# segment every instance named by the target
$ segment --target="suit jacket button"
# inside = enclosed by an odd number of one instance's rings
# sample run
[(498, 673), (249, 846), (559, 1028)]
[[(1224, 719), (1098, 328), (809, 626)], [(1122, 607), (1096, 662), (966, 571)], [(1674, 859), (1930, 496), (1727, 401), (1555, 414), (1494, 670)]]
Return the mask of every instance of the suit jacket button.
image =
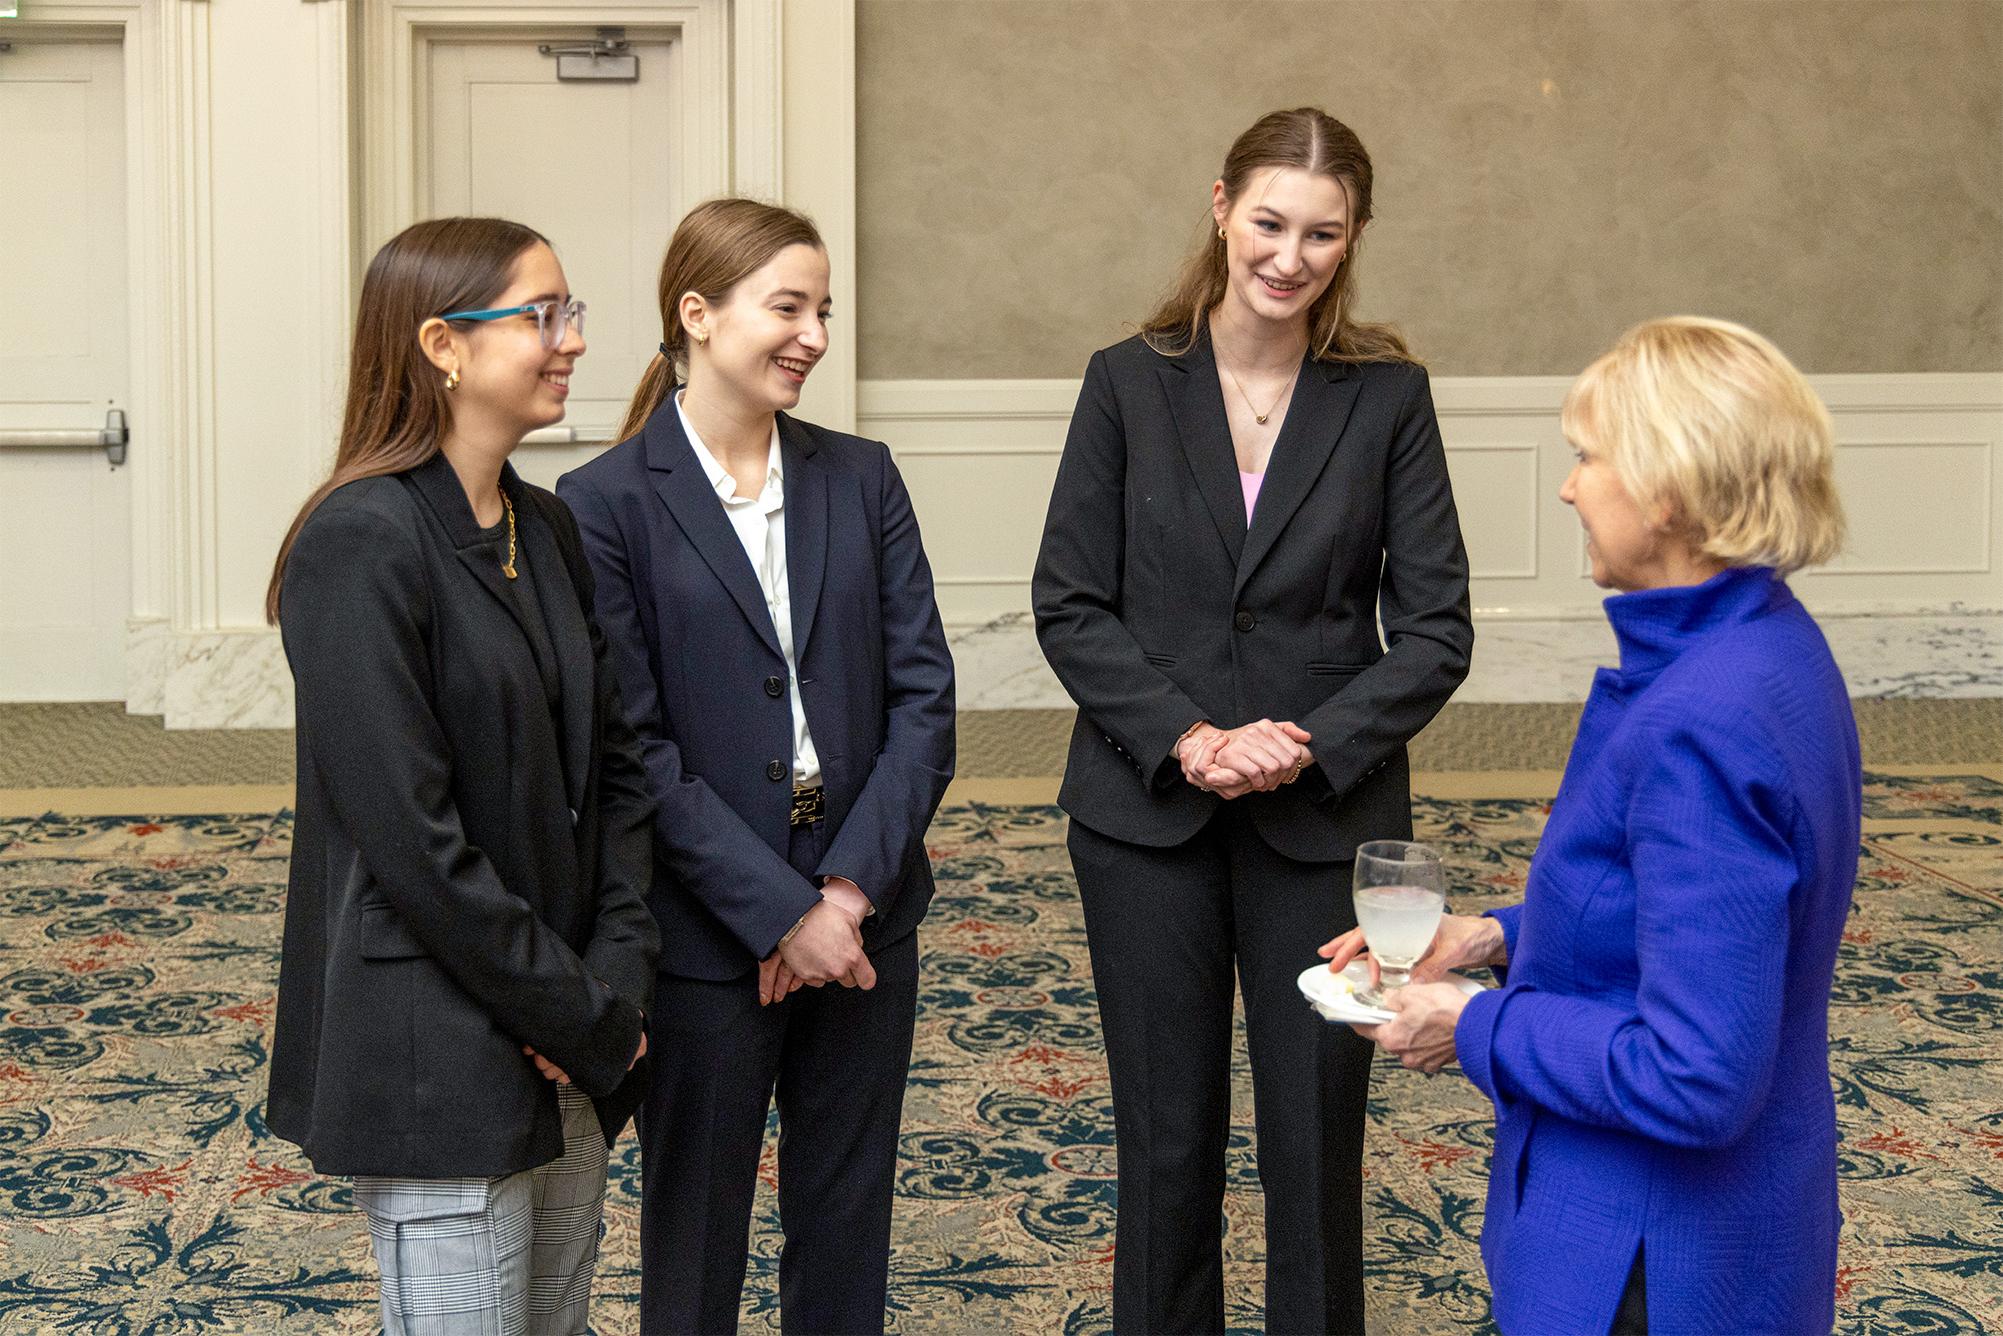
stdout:
[(789, 768), (785, 762), (778, 760), (772, 760), (766, 768), (768, 779), (777, 782), (785, 779), (789, 772)]
[(765, 678), (762, 686), (765, 692), (769, 697), (777, 698), (785, 693), (785, 680), (776, 675)]
[(1253, 630), (1257, 623), (1253, 614), (1248, 611), (1241, 610), (1235, 615), (1234, 625), (1239, 632), (1248, 632)]

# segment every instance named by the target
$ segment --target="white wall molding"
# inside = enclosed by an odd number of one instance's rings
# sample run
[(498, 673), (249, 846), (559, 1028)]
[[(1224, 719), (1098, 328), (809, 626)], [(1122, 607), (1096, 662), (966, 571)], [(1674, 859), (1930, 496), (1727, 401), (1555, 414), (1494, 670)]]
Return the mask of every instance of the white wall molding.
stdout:
[[(1850, 549), (1838, 563), (1794, 580), (1804, 599), (1824, 615), (1889, 615), (2003, 609), (2003, 567), (1994, 530), (2003, 508), (2003, 373), (1826, 375), (1809, 377), (1837, 421), (1839, 470), (1852, 529)], [(1029, 576), (1048, 494), (1080, 383), (1074, 380), (869, 380), (858, 386), (859, 431), (890, 442), (910, 483), (949, 624), (964, 627), (1027, 611)], [(1474, 568), (1474, 603), (1484, 621), (1598, 619), (1602, 593), (1583, 578), (1583, 544), (1576, 521), (1555, 494), (1569, 465), (1557, 418), (1570, 377), (1437, 377), (1431, 382)]]
[(799, 412), (812, 421), (851, 432), (857, 419), (857, 348), (852, 334), (857, 303), (855, 0), (782, 0), (782, 104), (779, 117), (783, 135), (782, 202), (812, 215), (827, 246), (831, 267), (831, 292), (840, 326), (802, 395)]
[(784, 100), (783, 0), (732, 0), (733, 98), (734, 117), (731, 174), (734, 191), (757, 198), (779, 199), (784, 197)]

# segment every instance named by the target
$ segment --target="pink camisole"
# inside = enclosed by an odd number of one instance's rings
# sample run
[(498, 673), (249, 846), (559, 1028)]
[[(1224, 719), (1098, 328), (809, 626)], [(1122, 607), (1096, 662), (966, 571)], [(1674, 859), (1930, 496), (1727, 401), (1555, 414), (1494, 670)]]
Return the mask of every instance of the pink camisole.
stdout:
[(1239, 474), (1244, 500), (1247, 523), (1249, 527), (1257, 498), (1263, 482), (1264, 472), (1253, 473), (1240, 470)]

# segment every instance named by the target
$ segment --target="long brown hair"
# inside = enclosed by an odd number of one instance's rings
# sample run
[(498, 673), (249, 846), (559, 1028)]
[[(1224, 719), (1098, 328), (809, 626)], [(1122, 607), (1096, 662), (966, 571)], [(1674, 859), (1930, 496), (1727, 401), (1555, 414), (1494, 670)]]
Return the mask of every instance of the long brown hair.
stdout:
[[(1356, 294), (1356, 238), (1372, 216), (1372, 165), (1362, 143), (1349, 128), (1316, 107), (1270, 112), (1239, 136), (1229, 150), (1220, 174), (1228, 202), (1236, 202), (1255, 171), (1269, 167), (1293, 168), (1331, 178), (1343, 185), (1352, 205), (1349, 248), (1330, 285), (1308, 310), (1310, 352), (1317, 360), (1338, 362), (1415, 361), (1403, 337), (1390, 325), (1357, 322), (1351, 314)], [(1199, 338), (1206, 318), (1226, 295), (1228, 278), (1226, 243), (1206, 210), (1205, 239), (1184, 261), (1176, 283), (1140, 328), (1143, 339), (1157, 351), (1170, 356), (1185, 353)]]
[(376, 253), (364, 277), (357, 316), (342, 427), (334, 466), (328, 479), (309, 496), (288, 531), (277, 556), (266, 599), (266, 618), (277, 623), (285, 565), (301, 527), (327, 495), (351, 481), (407, 471), (434, 456), (450, 420), (443, 378), (422, 352), (416, 333), (424, 321), (447, 312), (487, 307), (505, 291), (519, 256), (547, 239), (524, 225), (498, 218), (450, 217), (419, 222), (403, 230)]
[(617, 435), (622, 440), (637, 434), (670, 393), (688, 361), (688, 338), (678, 310), (682, 297), (692, 291), (712, 304), (721, 302), (736, 285), (771, 261), (779, 252), (794, 244), (826, 249), (814, 222), (797, 211), (747, 198), (727, 197), (700, 203), (681, 220), (668, 245), (659, 276), (658, 295), (663, 330), (662, 347), (643, 374)]

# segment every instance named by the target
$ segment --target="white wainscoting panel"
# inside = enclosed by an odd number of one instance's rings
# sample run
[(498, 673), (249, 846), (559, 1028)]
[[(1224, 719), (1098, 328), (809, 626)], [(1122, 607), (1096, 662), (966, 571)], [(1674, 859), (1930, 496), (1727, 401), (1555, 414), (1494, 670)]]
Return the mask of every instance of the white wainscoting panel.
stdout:
[[(1998, 565), (1995, 529), (2003, 485), (2003, 373), (1811, 376), (1837, 422), (1839, 479), (1851, 528), (1844, 558), (1793, 582), (1808, 603), (1823, 614), (2003, 609), (2003, 566)], [(1028, 610), (1030, 576), (1049, 492), (1079, 386), (1072, 380), (863, 381), (859, 386), (859, 431), (890, 443), (911, 488), (948, 624), (962, 629)], [(1603, 593), (1589, 583), (1577, 521), (1556, 494), (1571, 463), (1558, 424), (1567, 378), (1435, 378), (1433, 392), (1470, 556), (1474, 603), (1483, 620), (1597, 618)]]

